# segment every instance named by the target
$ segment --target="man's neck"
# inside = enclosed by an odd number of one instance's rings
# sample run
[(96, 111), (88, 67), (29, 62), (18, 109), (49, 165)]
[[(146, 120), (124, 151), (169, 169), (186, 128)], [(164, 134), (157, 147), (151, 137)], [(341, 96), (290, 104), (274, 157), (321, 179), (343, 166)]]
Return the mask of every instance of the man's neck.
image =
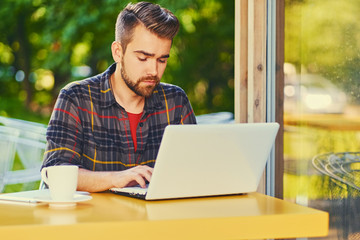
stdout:
[(118, 104), (119, 104), (128, 112), (136, 114), (139, 113), (143, 112), (145, 101), (145, 97), (140, 96), (135, 93), (130, 89), (128, 87), (123, 80), (121, 76), (120, 72), (117, 67), (115, 72), (111, 75), (110, 79), (111, 83), (111, 87), (115, 98)]

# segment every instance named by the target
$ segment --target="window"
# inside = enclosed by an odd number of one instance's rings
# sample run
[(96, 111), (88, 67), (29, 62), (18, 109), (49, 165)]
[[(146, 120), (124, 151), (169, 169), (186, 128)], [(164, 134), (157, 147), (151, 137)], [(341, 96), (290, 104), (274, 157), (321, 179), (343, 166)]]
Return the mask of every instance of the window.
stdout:
[(360, 211), (360, 177), (359, 173), (360, 151), (360, 36), (360, 2), (356, 0), (341, 1), (333, 0), (324, 1), (310, 0), (289, 1), (285, 1), (285, 37), (284, 54), (285, 58), (284, 71), (284, 178), (284, 199), (303, 205), (327, 211), (330, 215), (330, 227), (329, 236), (325, 239), (354, 239), (360, 236), (360, 226), (358, 222)]

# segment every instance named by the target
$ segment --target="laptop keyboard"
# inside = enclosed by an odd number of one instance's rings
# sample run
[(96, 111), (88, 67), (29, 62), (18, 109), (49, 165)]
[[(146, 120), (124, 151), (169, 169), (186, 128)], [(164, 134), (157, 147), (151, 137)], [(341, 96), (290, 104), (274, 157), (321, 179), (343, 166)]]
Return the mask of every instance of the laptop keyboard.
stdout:
[(111, 188), (110, 191), (121, 193), (126, 193), (132, 196), (137, 196), (135, 195), (141, 196), (145, 196), (147, 192), (148, 186), (148, 184), (146, 188), (142, 188), (139, 186), (132, 187), (118, 188)]

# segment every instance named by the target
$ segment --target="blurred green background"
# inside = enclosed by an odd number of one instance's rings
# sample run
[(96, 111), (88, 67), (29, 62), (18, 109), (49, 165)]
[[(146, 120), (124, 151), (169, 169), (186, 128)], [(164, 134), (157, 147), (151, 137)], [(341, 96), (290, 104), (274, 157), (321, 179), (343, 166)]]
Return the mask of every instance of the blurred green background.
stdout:
[[(102, 1), (94, 0), (0, 0), (0, 85), (0, 115), (45, 123), (47, 123), (59, 90), (69, 82), (95, 75), (104, 71), (113, 61), (111, 55), (110, 46), (114, 38), (115, 21), (119, 11), (127, 5), (129, 1), (119, 0), (106, 0)], [(187, 93), (197, 115), (207, 113), (222, 111), (234, 111), (234, 1), (210, 0), (165, 0), (161, 1), (151, 1), (171, 10), (179, 18), (181, 25), (179, 33), (175, 38), (167, 68), (163, 77), (162, 81), (181, 86)]]

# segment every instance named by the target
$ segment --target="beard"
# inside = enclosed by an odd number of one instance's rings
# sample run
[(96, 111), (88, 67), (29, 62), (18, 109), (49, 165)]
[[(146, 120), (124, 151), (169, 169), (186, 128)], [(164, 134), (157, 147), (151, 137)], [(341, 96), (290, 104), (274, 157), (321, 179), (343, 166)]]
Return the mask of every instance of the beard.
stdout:
[[(142, 77), (140, 78), (136, 81), (132, 81), (127, 74), (124, 66), (124, 62), (122, 58), (121, 65), (121, 76), (123, 80), (129, 89), (139, 96), (144, 97), (146, 98), (151, 96), (155, 88), (159, 85), (160, 81), (160, 79), (156, 76), (152, 76)], [(144, 87), (140, 87), (141, 82), (149, 80), (155, 81), (155, 85), (148, 85)]]

